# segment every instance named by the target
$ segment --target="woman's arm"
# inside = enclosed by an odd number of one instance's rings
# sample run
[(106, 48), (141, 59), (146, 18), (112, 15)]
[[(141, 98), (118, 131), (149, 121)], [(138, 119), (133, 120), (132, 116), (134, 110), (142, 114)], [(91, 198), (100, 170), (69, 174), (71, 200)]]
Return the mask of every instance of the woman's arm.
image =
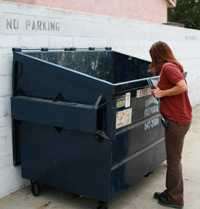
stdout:
[(185, 81), (186, 80), (181, 80), (177, 82), (175, 86), (169, 89), (165, 90), (161, 90), (161, 89), (157, 87), (156, 89), (151, 90), (152, 95), (156, 98), (160, 98), (168, 96), (172, 96), (180, 94), (187, 91), (188, 90), (187, 85)]

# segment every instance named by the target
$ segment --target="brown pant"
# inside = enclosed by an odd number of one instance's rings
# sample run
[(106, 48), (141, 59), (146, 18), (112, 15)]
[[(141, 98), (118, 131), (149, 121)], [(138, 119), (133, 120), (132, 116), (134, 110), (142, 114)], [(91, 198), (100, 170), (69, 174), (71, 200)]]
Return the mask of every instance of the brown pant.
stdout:
[(166, 145), (167, 163), (166, 187), (166, 190), (162, 193), (167, 197), (170, 202), (178, 205), (182, 205), (184, 204), (183, 195), (183, 187), (182, 166), (181, 162), (182, 154), (182, 150), (184, 142), (184, 138), (191, 125), (191, 122), (185, 125), (178, 125), (178, 123), (170, 120), (168, 126), (165, 130), (165, 141)]

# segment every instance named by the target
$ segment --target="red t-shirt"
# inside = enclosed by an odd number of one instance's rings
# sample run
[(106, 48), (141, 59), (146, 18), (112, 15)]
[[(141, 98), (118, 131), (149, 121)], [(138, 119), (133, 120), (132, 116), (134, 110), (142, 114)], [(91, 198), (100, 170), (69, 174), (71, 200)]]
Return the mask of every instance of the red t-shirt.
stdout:
[[(188, 96), (188, 92), (184, 92), (178, 95), (162, 97), (161, 100), (160, 111), (163, 116), (170, 120), (172, 120), (176, 122), (180, 125), (184, 125), (188, 123), (192, 120), (192, 110)], [(170, 88), (174, 87), (177, 82), (181, 80), (185, 80), (184, 74), (182, 72), (178, 66), (172, 63), (165, 63), (162, 67), (160, 74), (160, 79), (158, 83), (158, 87), (162, 90), (170, 89)]]

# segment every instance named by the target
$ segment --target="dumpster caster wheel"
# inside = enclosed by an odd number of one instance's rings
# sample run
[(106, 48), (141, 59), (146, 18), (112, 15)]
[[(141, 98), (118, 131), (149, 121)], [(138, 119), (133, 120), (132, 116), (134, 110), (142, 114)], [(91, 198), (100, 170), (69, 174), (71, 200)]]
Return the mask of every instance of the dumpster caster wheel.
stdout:
[(38, 182), (35, 182), (31, 181), (31, 190), (33, 195), (35, 196), (39, 196), (40, 191), (40, 187)]
[(100, 201), (92, 208), (95, 209), (108, 209), (108, 203)]

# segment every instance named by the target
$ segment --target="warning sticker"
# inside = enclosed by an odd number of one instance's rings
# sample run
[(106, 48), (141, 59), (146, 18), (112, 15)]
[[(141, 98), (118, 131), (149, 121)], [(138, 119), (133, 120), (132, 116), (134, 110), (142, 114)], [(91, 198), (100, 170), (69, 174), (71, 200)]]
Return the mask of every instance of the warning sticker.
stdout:
[(116, 114), (116, 129), (126, 126), (130, 124), (131, 124), (132, 120), (132, 108), (127, 108), (129, 109), (125, 109), (121, 111), (118, 111)]
[(147, 88), (143, 89), (137, 90), (136, 98), (139, 98), (145, 96), (151, 95), (151, 93), (150, 88)]

